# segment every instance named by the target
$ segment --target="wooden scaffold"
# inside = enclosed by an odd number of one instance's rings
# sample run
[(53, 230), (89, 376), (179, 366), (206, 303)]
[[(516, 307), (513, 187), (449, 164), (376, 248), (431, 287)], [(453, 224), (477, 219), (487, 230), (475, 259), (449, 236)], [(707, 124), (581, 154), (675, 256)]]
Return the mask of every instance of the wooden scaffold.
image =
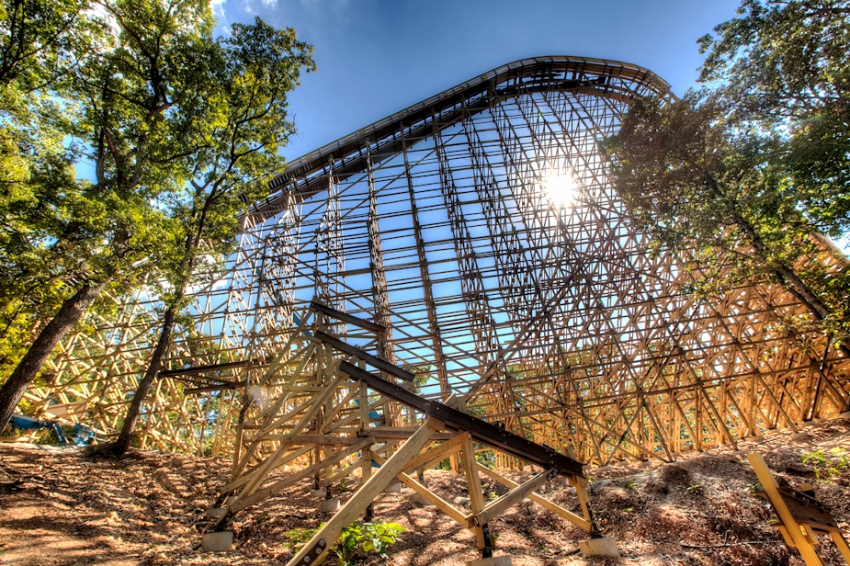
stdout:
[[(241, 243), (224, 270), (208, 274), (206, 286), (194, 290), (187, 323), (176, 330), (159, 380), (137, 428), (141, 447), (236, 458), (238, 462), (261, 456), (245, 442), (267, 425), (254, 402), (242, 410), (265, 374), (276, 380), (298, 339), (299, 314), (317, 297), (327, 306), (386, 328), (379, 334), (339, 319), (323, 331), (345, 345), (369, 347), (393, 366), (422, 370), (421, 396), (432, 402), (460, 396), (480, 418), (595, 466), (627, 459), (674, 461), (679, 453), (728, 445), (781, 428), (797, 430), (813, 420), (831, 418), (850, 411), (850, 360), (829, 335), (815, 329), (818, 315), (784, 284), (762, 277), (706, 297), (691, 290), (708, 269), (720, 279), (731, 266), (722, 261), (707, 267), (686, 252), (649, 251), (650, 240), (629, 215), (613, 187), (598, 141), (616, 133), (632, 101), (643, 96), (671, 97), (668, 84), (647, 70), (627, 63), (575, 57), (540, 57), (507, 64), (403, 110), (289, 163), (270, 185), (272, 192), (241, 218)], [(92, 425), (106, 437), (113, 435), (150, 356), (157, 298), (152, 287), (114, 300), (116, 316), (93, 315), (86, 329), (64, 340), (41, 386), (26, 393), (27, 412), (35, 417), (53, 414)], [(815, 233), (811, 237), (818, 254), (810, 258), (827, 274), (848, 268), (847, 259)], [(322, 342), (301, 359), (310, 372), (331, 371)], [(381, 414), (386, 426), (409, 426), (408, 409), (390, 402)], [(335, 452), (319, 445), (292, 460), (314, 465)], [(499, 455), (498, 466), (525, 466), (516, 455)], [(292, 391), (288, 399), (300, 399), (307, 391)], [(334, 408), (316, 408), (325, 419)]]
[[(339, 321), (375, 335), (370, 344), (376, 349), (386, 334), (386, 328), (313, 302), (288, 342), (254, 384), (239, 423), (231, 476), (214, 508), (209, 511), (212, 532), (204, 536), (204, 544), (208, 549), (228, 548), (233, 535), (226, 530), (235, 515), (249, 508), (261, 507), (264, 501), (290, 486), (314, 477), (317, 496), (324, 497), (319, 510), (337, 512), (289, 562), (290, 566), (317, 564), (349, 525), (361, 515), (373, 519), (372, 501), (392, 483), (401, 481), (457, 523), (474, 533), (483, 559), (493, 557), (495, 538), (490, 530), (491, 522), (526, 497), (588, 532), (594, 540), (602, 538), (592, 518), (581, 464), (572, 458), (518, 436), (501, 427), (476, 418), (460, 410), (464, 402), (453, 396), (444, 402), (425, 399), (412, 391), (413, 375), (378, 356), (346, 344), (328, 332)], [(471, 513), (465, 513), (427, 488), (421, 475), (414, 477), (414, 472), (422, 470), (456, 454), (468, 484)], [(540, 469), (534, 477), (520, 485), (476, 462), (474, 442), (521, 460)], [(577, 515), (534, 492), (558, 474), (567, 476), (579, 494), (583, 515)], [(338, 500), (332, 498), (332, 486), (358, 470), (364, 483), (340, 509)], [(492, 502), (486, 503), (480, 480), (480, 472), (511, 488), (509, 492)], [(294, 471), (275, 479), (273, 471), (301, 462)]]

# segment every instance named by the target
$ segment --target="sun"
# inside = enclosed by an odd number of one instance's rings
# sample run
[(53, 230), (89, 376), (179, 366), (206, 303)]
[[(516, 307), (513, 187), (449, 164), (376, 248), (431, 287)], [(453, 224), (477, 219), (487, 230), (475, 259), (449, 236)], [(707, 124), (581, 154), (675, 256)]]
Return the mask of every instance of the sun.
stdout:
[(544, 180), (543, 187), (550, 201), (554, 204), (565, 207), (573, 205), (578, 195), (579, 186), (570, 171), (563, 174), (549, 174)]

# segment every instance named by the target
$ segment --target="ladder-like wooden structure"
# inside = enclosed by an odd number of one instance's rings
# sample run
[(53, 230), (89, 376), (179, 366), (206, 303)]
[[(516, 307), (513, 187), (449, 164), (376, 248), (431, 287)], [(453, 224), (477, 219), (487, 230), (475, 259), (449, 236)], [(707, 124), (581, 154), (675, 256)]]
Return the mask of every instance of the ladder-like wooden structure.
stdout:
[[(425, 399), (411, 390), (415, 376), (380, 357), (345, 343), (329, 332), (341, 321), (374, 335), (373, 345), (380, 343), (384, 328), (313, 301), (292, 336), (261, 377), (248, 385), (250, 393), (238, 427), (238, 442), (230, 478), (212, 512), (212, 531), (224, 531), (236, 514), (257, 506), (287, 487), (312, 478), (319, 492), (329, 500), (332, 486), (358, 469), (364, 483), (289, 563), (305, 566), (319, 561), (345, 528), (361, 515), (372, 518), (371, 502), (393, 482), (401, 481), (456, 522), (475, 533), (483, 557), (492, 557), (494, 537), (490, 533), (490, 522), (526, 497), (593, 535), (598, 535), (589, 507), (582, 465), (576, 460), (514, 434), (504, 428), (464, 413), (459, 398), (448, 399), (446, 403)], [(428, 489), (413, 473), (455, 455), (467, 480), (472, 512), (460, 510)], [(541, 471), (521, 486), (476, 462), (474, 443), (519, 458)], [(567, 476), (578, 491), (583, 514), (578, 516), (533, 492), (558, 474)], [(487, 504), (481, 487), (480, 472), (511, 488), (508, 493)], [(272, 474), (277, 469), (299, 463), (286, 474)]]

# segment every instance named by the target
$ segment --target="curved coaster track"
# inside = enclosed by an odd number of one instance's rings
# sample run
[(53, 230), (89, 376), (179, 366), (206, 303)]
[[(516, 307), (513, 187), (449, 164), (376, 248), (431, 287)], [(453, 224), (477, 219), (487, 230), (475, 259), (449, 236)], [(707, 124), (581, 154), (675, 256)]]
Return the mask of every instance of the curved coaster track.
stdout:
[[(290, 163), (270, 184), (272, 192), (241, 219), (240, 245), (223, 272), (209, 273), (208, 282), (194, 290), (188, 317), (177, 333), (138, 430), (142, 447), (233, 457), (235, 468), (257, 465), (287, 443), (271, 434), (246, 461), (245, 427), (259, 399), (289, 407), (311, 391), (266, 378), (276, 361), (295, 354), (295, 337), (316, 345), (305, 323), (311, 301), (348, 316), (329, 319), (323, 333), (347, 347), (371, 352), (388, 366), (378, 369), (394, 382), (389, 365), (411, 374), (420, 397), (429, 401), (463, 400), (467, 413), (577, 461), (598, 465), (629, 458), (674, 460), (678, 452), (705, 449), (848, 411), (848, 359), (821, 332), (789, 332), (786, 321), (814, 316), (784, 285), (757, 279), (709, 298), (690, 292), (705, 267), (687, 253), (649, 252), (649, 239), (629, 217), (613, 187), (598, 141), (616, 133), (632, 100), (649, 94), (672, 100), (668, 85), (646, 69), (618, 62), (568, 57), (543, 57), (510, 63), (386, 118)], [(157, 329), (156, 298), (148, 287), (131, 297), (116, 297), (113, 318), (91, 317), (87, 329), (65, 339), (43, 386), (26, 393), (28, 413), (90, 423), (104, 435), (113, 435), (147, 362)], [(345, 420), (358, 389), (338, 384), (316, 406)], [(405, 427), (417, 422), (412, 408), (391, 399), (380, 412), (385, 427)], [(326, 457), (306, 443), (290, 463), (311, 466)], [(847, 259), (825, 245), (818, 262), (837, 270)], [(496, 468), (525, 465), (515, 452), (495, 453)]]

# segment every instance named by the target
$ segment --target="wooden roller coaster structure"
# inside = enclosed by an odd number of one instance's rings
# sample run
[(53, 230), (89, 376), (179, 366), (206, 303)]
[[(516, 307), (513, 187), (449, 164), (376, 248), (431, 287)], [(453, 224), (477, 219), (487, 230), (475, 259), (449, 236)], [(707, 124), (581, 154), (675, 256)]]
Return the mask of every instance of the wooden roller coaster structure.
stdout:
[[(272, 193), (241, 218), (240, 246), (222, 271), (209, 272), (206, 284), (194, 290), (186, 324), (178, 328), (157, 385), (146, 406), (138, 430), (141, 447), (234, 458), (239, 501), (259, 497), (262, 471), (287, 461), (308, 468), (403, 440), (411, 453), (439, 438), (469, 461), (468, 440), (443, 419), (384, 391), (362, 392), (374, 386), (359, 363), (406, 382), (400, 370), (416, 376), (419, 395), (434, 410), (453, 399), (462, 400), (467, 412), (512, 434), (580, 462), (601, 466), (625, 458), (674, 460), (679, 452), (729, 445), (776, 428), (797, 429), (812, 420), (848, 412), (850, 384), (848, 356), (820, 331), (790, 330), (787, 321), (815, 320), (808, 308), (784, 285), (759, 278), (709, 298), (689, 291), (705, 268), (687, 253), (648, 253), (649, 239), (629, 217), (613, 187), (597, 141), (616, 133), (631, 102), (647, 94), (671, 99), (668, 85), (648, 70), (626, 63), (569, 57), (543, 57), (510, 63), (408, 108), (292, 162), (271, 184)], [(40, 386), (26, 393), (26, 413), (85, 422), (107, 437), (115, 432), (151, 353), (151, 337), (158, 329), (153, 285), (130, 297), (114, 297), (114, 316), (92, 315), (86, 329), (64, 340)], [(268, 419), (296, 401), (306, 403), (301, 420), (282, 433)], [(846, 257), (824, 244), (817, 259), (828, 272), (847, 268)], [(306, 330), (305, 317), (323, 306), (352, 318), (332, 318), (322, 327)], [(326, 426), (345, 431), (343, 445), (310, 444), (303, 435), (338, 435)], [(526, 457), (509, 450), (497, 453), (496, 467), (526, 466)], [(382, 426), (370, 427), (367, 413), (380, 393)], [(291, 384), (283, 377), (295, 362), (304, 366)], [(351, 352), (372, 349), (379, 366)], [(300, 431), (321, 414), (322, 428)], [(259, 397), (279, 408), (259, 410)], [(350, 404), (360, 400), (360, 417)]]
[[(209, 549), (221, 534), (232, 536), (226, 529), (235, 515), (300, 482), (314, 478), (317, 495), (326, 497), (319, 509), (337, 512), (288, 563), (307, 566), (320, 562), (344, 529), (362, 514), (371, 521), (373, 500), (393, 482), (400, 481), (463, 527), (474, 533), (483, 558), (492, 558), (495, 540), (490, 531), (490, 522), (527, 497), (599, 538), (590, 510), (581, 463), (546, 446), (542, 446), (462, 411), (462, 401), (454, 396), (445, 403), (426, 399), (413, 392), (414, 375), (364, 350), (347, 345), (328, 332), (339, 320), (376, 335), (370, 346), (375, 347), (385, 339), (387, 329), (313, 302), (295, 331), (253, 386), (255, 394), (249, 398), (240, 417), (231, 477), (210, 514), (215, 532), (205, 535), (204, 543)], [(450, 457), (456, 460), (467, 480), (471, 513), (461, 510), (428, 489), (421, 472), (416, 480), (409, 474), (432, 466)], [(519, 485), (475, 461), (476, 444), (523, 460), (540, 470), (533, 478)], [(557, 474), (567, 476), (578, 492), (583, 515), (578, 515), (533, 492)], [(359, 470), (363, 483), (340, 510), (338, 500), (332, 498), (332, 487)], [(480, 471), (511, 488), (508, 493), (487, 504), (480, 481)], [(309, 456), (310, 461), (293, 472), (273, 477), (275, 471)], [(401, 419), (401, 427), (384, 424)], [(367, 365), (381, 373), (367, 371)], [(373, 472), (375, 462), (381, 466)]]

